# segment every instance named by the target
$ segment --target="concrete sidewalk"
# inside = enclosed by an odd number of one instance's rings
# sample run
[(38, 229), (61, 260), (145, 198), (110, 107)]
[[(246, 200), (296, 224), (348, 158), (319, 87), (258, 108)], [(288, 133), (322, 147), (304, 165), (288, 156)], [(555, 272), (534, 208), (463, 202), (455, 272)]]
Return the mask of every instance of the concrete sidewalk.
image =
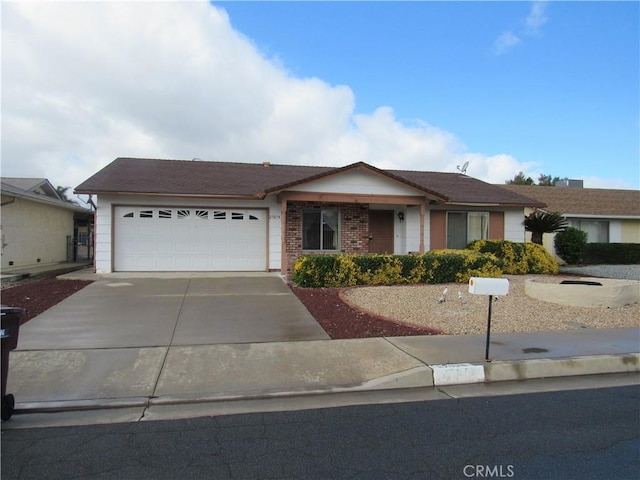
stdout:
[(11, 267), (3, 268), (0, 274), (0, 279), (2, 286), (11, 286), (15, 283), (27, 279), (35, 279), (43, 277), (48, 277), (56, 275), (60, 275), (81, 270), (87, 271), (90, 266), (90, 261), (82, 262), (65, 262), (33, 265), (29, 266)]
[(137, 407), (142, 418), (145, 409), (158, 405), (187, 404), (223, 400), (424, 387), (481, 382), (640, 371), (640, 328), (617, 328), (550, 332), (492, 335), (490, 362), (484, 361), (485, 335), (400, 337), (344, 340), (124, 348), (12, 351), (8, 391), (15, 395), (17, 412), (22, 413), (126, 407)]

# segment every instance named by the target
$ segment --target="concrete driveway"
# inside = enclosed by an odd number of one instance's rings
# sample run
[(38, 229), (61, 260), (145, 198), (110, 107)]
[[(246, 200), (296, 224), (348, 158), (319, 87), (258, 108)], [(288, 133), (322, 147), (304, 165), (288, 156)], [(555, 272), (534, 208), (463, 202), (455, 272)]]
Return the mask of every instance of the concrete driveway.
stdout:
[(20, 331), (18, 350), (56, 350), (201, 345), (271, 342), (330, 339), (302, 304), (277, 275), (209, 278), (115, 278), (99, 280), (25, 324)]

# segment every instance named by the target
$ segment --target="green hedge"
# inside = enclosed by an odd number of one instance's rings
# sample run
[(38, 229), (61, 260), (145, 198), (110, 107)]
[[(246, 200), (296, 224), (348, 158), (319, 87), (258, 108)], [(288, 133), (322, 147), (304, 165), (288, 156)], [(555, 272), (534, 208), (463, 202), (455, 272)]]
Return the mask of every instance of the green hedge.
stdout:
[(634, 243), (587, 243), (582, 263), (589, 264), (640, 264), (640, 244)]
[(505, 274), (558, 274), (558, 264), (552, 256), (543, 246), (533, 243), (519, 243), (506, 240), (478, 240), (469, 244), (467, 248), (473, 251), (484, 253), (490, 253), (496, 256), (502, 263), (502, 268)]
[(352, 255), (348, 254), (306, 255), (298, 257), (293, 268), (293, 281), (296, 286), (311, 288), (332, 287), (345, 287), (357, 285), (387, 285), (429, 283), (434, 284), (455, 282), (466, 283), (471, 276), (480, 277), (499, 277), (505, 274), (557, 274), (558, 264), (544, 247), (531, 243), (519, 243), (502, 240), (494, 241), (481, 240), (471, 243), (467, 250), (434, 250), (421, 255)]
[(298, 257), (293, 268), (293, 281), (296, 286), (311, 288), (332, 287), (345, 287), (357, 285), (391, 285), (400, 284), (466, 282), (471, 276), (484, 277), (498, 277), (502, 275), (501, 263), (494, 255), (467, 250), (436, 250), (420, 255), (351, 255), (347, 254), (333, 255), (306, 255)]

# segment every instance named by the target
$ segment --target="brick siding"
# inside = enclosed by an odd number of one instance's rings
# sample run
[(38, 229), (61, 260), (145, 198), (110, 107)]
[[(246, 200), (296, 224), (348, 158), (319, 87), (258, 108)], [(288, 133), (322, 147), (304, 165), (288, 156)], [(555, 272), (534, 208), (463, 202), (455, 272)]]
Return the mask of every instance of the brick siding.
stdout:
[[(302, 247), (302, 228), (303, 210), (336, 209), (340, 211), (341, 232), (340, 243), (340, 253), (368, 253), (369, 213), (368, 205), (347, 203), (307, 202), (291, 201), (287, 204), (286, 227), (286, 236), (285, 240), (287, 264), (287, 276), (291, 275), (293, 265), (298, 257), (303, 253)], [(304, 253), (323, 253), (318, 251), (306, 251)]]

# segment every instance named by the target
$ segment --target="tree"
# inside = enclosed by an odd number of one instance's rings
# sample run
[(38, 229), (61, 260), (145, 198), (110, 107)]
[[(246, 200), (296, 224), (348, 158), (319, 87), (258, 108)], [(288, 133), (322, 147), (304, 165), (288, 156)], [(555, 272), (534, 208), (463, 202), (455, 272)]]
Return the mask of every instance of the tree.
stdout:
[(550, 233), (559, 232), (566, 229), (568, 225), (566, 220), (559, 212), (546, 212), (542, 210), (536, 210), (528, 216), (525, 216), (524, 224), (525, 230), (532, 233), (531, 242), (541, 245), (543, 244), (543, 233)]
[(561, 180), (561, 178), (556, 176), (552, 177), (551, 175), (541, 174), (539, 175), (537, 185), (535, 182), (530, 176), (525, 176), (524, 172), (520, 171), (512, 180), (507, 180), (505, 183), (509, 185), (527, 185), (550, 186), (555, 186), (556, 182)]
[(71, 187), (67, 187), (57, 186), (56, 189), (58, 196), (65, 202), (77, 204), (78, 203), (71, 199), (70, 200), (67, 196), (67, 192), (71, 189)]
[(521, 171), (511, 180), (506, 181), (506, 184), (513, 185), (534, 185), (534, 180), (530, 177), (526, 177), (524, 173), (524, 172)]
[(551, 177), (551, 175), (549, 175), (541, 174), (538, 179), (538, 185), (541, 186), (555, 186), (556, 182), (561, 181), (560, 177)]

